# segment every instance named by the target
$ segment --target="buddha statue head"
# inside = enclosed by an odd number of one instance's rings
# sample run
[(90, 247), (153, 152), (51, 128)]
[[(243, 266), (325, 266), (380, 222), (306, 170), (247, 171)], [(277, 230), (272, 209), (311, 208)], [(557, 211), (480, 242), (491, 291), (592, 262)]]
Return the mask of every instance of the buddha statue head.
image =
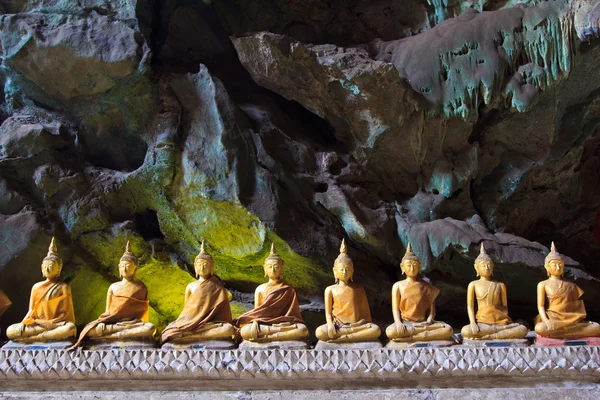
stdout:
[(201, 244), (201, 249), (199, 253), (196, 257), (194, 263), (194, 267), (197, 277), (202, 277), (200, 278), (206, 279), (210, 278), (214, 273), (214, 262), (212, 256), (206, 251), (204, 239)]
[(264, 263), (264, 268), (265, 276), (273, 280), (278, 280), (284, 272), (284, 262), (282, 258), (277, 254), (276, 249), (273, 242), (272, 244), (270, 252)]
[(353, 263), (351, 259), (347, 254), (347, 247), (344, 239), (343, 238), (340, 249), (340, 253), (334, 262), (333, 272), (337, 284), (340, 280), (345, 283), (352, 282), (353, 275), (354, 269)]
[(551, 250), (545, 258), (544, 266), (547, 272), (548, 276), (562, 277), (564, 270), (564, 260), (562, 256), (557, 252), (553, 241), (551, 244)]
[(477, 273), (477, 275), (485, 278), (489, 278), (493, 275), (494, 264), (491, 258), (487, 253), (484, 246), (482, 241), (480, 249), (480, 253), (476, 259), (475, 258), (474, 267)]
[(420, 273), (421, 264), (418, 258), (412, 250), (410, 243), (408, 243), (405, 255), (402, 259), (400, 265), (403, 272), (407, 277), (416, 278)]
[(62, 259), (59, 257), (56, 244), (54, 236), (52, 237), (50, 245), (48, 251), (47, 256), (43, 260), (41, 266), (42, 274), (45, 278), (50, 280), (57, 279), (60, 275), (62, 269), (63, 263)]
[(119, 272), (121, 277), (127, 280), (133, 280), (139, 264), (137, 257), (133, 253), (130, 246), (130, 242), (128, 240), (125, 251), (119, 262)]

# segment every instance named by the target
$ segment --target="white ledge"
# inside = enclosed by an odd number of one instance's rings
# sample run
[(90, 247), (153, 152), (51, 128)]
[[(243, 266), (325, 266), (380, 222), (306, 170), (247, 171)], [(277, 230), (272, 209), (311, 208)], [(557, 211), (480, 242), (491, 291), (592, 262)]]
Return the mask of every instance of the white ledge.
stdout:
[(454, 346), (445, 348), (430, 348), (359, 350), (222, 350), (187, 350), (183, 351), (154, 349), (144, 350), (79, 350), (70, 352), (65, 350), (0, 350), (0, 386), (8, 390), (75, 390), (81, 387), (91, 389), (98, 387), (104, 390), (119, 390), (127, 388), (140, 388), (149, 383), (152, 390), (165, 389), (204, 389), (285, 388), (388, 387), (451, 387), (487, 385), (502, 386), (531, 386), (536, 384), (568, 382), (600, 382), (600, 346), (545, 347), (513, 347), (495, 348)]

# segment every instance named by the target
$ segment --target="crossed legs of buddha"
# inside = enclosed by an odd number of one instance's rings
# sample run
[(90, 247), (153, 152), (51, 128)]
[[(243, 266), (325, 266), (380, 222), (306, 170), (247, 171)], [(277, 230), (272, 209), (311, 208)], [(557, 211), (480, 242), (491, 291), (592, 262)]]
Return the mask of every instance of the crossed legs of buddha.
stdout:
[(76, 326), (70, 322), (65, 322), (51, 326), (44, 326), (36, 324), (28, 325), (21, 323), (14, 324), (8, 327), (6, 334), (8, 338), (14, 341), (25, 341), (29, 342), (44, 341), (55, 341), (64, 340), (72, 338), (76, 335)]
[(240, 329), (240, 335), (244, 340), (258, 342), (280, 341), (301, 340), (305, 340), (309, 333), (307, 327), (301, 323), (284, 323), (268, 325), (253, 321), (252, 323), (244, 326)]

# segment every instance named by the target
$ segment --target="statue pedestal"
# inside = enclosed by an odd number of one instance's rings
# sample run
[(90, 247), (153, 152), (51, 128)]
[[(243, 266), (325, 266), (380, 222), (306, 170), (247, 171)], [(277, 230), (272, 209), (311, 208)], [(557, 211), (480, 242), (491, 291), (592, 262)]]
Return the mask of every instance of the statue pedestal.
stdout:
[(378, 341), (363, 342), (345, 343), (331, 343), (322, 341), (318, 341), (315, 347), (315, 350), (346, 350), (369, 349), (380, 349), (384, 346)]
[(535, 340), (535, 345), (546, 346), (586, 346), (584, 345), (593, 346), (600, 346), (600, 337), (586, 337), (574, 339), (560, 339), (537, 336)]
[(440, 347), (447, 347), (452, 346), (456, 344), (456, 342), (449, 340), (437, 340), (439, 341), (415, 342), (398, 342), (390, 341), (386, 344), (385, 348), (390, 349), (403, 349), (409, 348)]
[(260, 342), (242, 341), (239, 345), (239, 350), (258, 350), (281, 349), (288, 350), (305, 349), (309, 349), (307, 342), (301, 341), (282, 341), (264, 342)]
[(469, 347), (525, 347), (530, 345), (529, 340), (525, 339), (514, 339), (492, 340), (479, 340), (463, 339), (462, 345)]
[(224, 340), (210, 340), (197, 342), (183, 343), (174, 343), (170, 342), (164, 343), (161, 347), (161, 349), (166, 350), (226, 350), (235, 349), (238, 345), (232, 340), (222, 339)]
[(70, 347), (75, 343), (74, 339), (72, 340), (57, 341), (45, 342), (33, 342), (13, 341), (9, 341), (1, 348), (7, 350), (57, 350), (66, 349)]
[(84, 344), (84, 350), (126, 350), (149, 349), (155, 348), (159, 345), (155, 340), (151, 339), (142, 339), (120, 340), (87, 340)]

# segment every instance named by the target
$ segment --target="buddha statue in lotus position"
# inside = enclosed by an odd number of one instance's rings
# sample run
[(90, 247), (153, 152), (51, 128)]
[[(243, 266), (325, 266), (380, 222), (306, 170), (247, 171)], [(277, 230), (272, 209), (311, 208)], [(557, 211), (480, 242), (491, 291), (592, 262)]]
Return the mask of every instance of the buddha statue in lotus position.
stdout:
[[(583, 301), (579, 299), (584, 293), (575, 283), (563, 279), (564, 265), (564, 259), (556, 250), (555, 243), (551, 243), (551, 252), (546, 256), (544, 265), (549, 278), (539, 283), (537, 287), (537, 302), (539, 314), (535, 319), (535, 331), (538, 336), (559, 339), (574, 339), (588, 337), (600, 337), (600, 324), (593, 322), (585, 321), (586, 313)], [(548, 299), (548, 305), (546, 308), (546, 299)]]
[(149, 312), (148, 291), (146, 286), (134, 277), (139, 266), (137, 257), (132, 252), (129, 242), (127, 242), (126, 249), (119, 263), (119, 273), (123, 280), (110, 285), (107, 293), (106, 310), (98, 319), (87, 324), (83, 329), (77, 342), (73, 347), (79, 346), (86, 337), (93, 340), (119, 341), (126, 340), (151, 340), (155, 330), (154, 325), (148, 321)]
[(160, 337), (160, 344), (167, 342), (182, 344), (212, 340), (227, 339), (231, 340), (235, 333), (235, 329), (232, 323), (232, 315), (227, 292), (219, 278), (214, 273), (214, 262), (212, 256), (206, 252), (204, 241), (202, 241), (200, 253), (195, 257), (194, 266), (198, 280), (186, 286), (184, 307), (179, 317), (165, 328)]
[(277, 253), (274, 244), (272, 244), (270, 254), (265, 260), (264, 267), (265, 276), (269, 278), (268, 282), (258, 286), (255, 292), (255, 308), (245, 313), (234, 321), (235, 325), (240, 328), (240, 334), (243, 340), (260, 343), (279, 341), (304, 341), (308, 335), (308, 330), (304, 323), (302, 318), (296, 293), (293, 287), (281, 278), (284, 271), (284, 262)]
[(351, 259), (347, 254), (346, 240), (342, 240), (340, 252), (334, 263), (333, 271), (336, 283), (326, 288), (324, 296), (326, 324), (318, 327), (315, 334), (319, 340), (332, 343), (347, 343), (377, 341), (380, 335), (380, 328), (372, 322), (370, 310), (365, 291), (363, 287), (353, 282), (354, 265)]
[(60, 280), (60, 275), (63, 263), (58, 254), (55, 239), (52, 238), (47, 255), (42, 261), (41, 270), (45, 280), (34, 285), (31, 291), (29, 306), (29, 310), (22, 322), (8, 327), (6, 334), (9, 339), (18, 342), (48, 342), (72, 339), (76, 334), (75, 318), (70, 285)]
[(439, 293), (439, 289), (421, 278), (421, 263), (413, 252), (409, 242), (405, 255), (402, 259), (400, 266), (407, 279), (394, 283), (392, 290), (392, 307), (394, 323), (386, 328), (386, 335), (392, 342), (420, 342), (450, 340), (453, 334), (453, 330), (451, 326), (443, 322), (435, 321), (435, 300)]
[[(524, 339), (528, 332), (526, 326), (517, 323), (513, 323), (508, 314), (506, 288), (504, 283), (491, 280), (494, 264), (491, 258), (486, 252), (482, 242), (479, 256), (475, 260), (474, 266), (480, 279), (469, 283), (467, 291), (467, 308), (470, 324), (463, 327), (461, 332), (464, 338), (474, 340), (493, 340)], [(477, 301), (477, 312), (475, 315), (475, 297)]]

